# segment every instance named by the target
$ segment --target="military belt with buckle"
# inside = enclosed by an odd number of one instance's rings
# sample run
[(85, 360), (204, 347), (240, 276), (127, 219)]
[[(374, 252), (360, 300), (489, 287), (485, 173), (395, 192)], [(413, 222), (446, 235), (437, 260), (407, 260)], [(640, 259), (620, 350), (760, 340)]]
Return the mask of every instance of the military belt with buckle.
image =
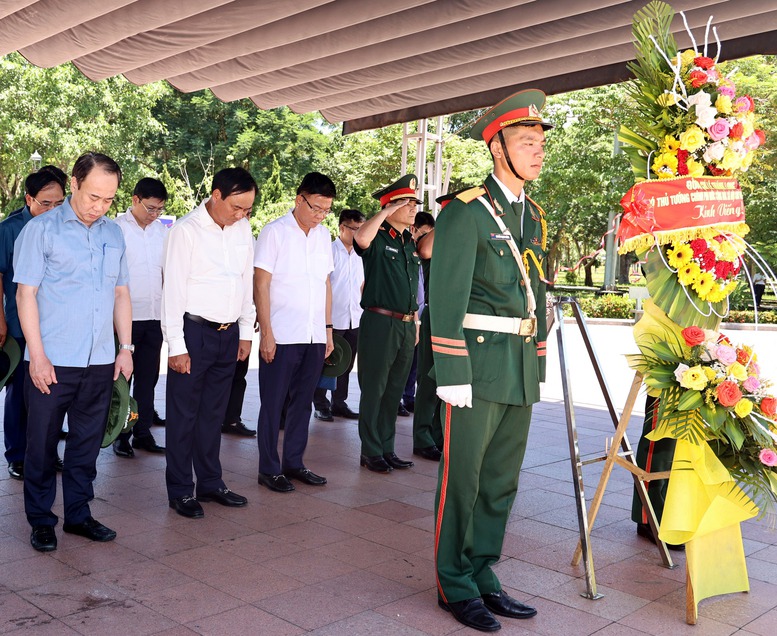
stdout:
[(389, 310), (379, 307), (367, 307), (366, 309), (369, 311), (390, 317), (405, 322), (415, 322), (415, 313), (411, 313), (405, 314)]
[(524, 318), (476, 314), (466, 313), (463, 322), (463, 327), (467, 329), (479, 330), (533, 337), (537, 335), (537, 323), (536, 318)]
[(218, 331), (225, 331), (235, 324), (235, 322), (227, 322), (223, 323), (211, 321), (199, 316), (191, 314), (187, 312), (183, 316), (193, 322), (215, 329)]

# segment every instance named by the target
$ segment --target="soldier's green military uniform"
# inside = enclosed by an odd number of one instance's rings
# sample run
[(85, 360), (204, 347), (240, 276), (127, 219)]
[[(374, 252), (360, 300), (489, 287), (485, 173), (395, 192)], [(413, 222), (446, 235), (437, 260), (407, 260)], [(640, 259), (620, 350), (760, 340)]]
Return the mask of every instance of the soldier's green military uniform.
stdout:
[(436, 382), (429, 374), (433, 364), (433, 357), (431, 345), (431, 331), (429, 303), (429, 288), (431, 259), (422, 259), (421, 263), (424, 279), (424, 287), (427, 306), (421, 315), (421, 322), (419, 340), (417, 347), (417, 385), (415, 399), (415, 407), (413, 421), (413, 449), (424, 449), (434, 446), (442, 449), (442, 431), (439, 418), (435, 414), (438, 401), (436, 394)]
[[(419, 259), (414, 241), (409, 231), (399, 232), (385, 220), (369, 247), (363, 250), (355, 240), (354, 249), (364, 259), (365, 281), (361, 304), (365, 310), (361, 317), (358, 346), (358, 376), (361, 393), (359, 412), (359, 432), (362, 444), (361, 454), (365, 456), (380, 456), (394, 452), (394, 444), (397, 410), (412, 362), (417, 330), (414, 315), (418, 308), (417, 299)], [(374, 312), (373, 307), (407, 316), (404, 320)]]
[[(543, 272), (547, 233), (543, 210), (528, 198), (513, 204), (492, 174), (481, 187), (460, 193), (438, 216), (431, 270), (431, 339), (434, 358), (434, 373), (438, 387), (472, 385), (472, 408), (459, 408), (443, 402), (440, 409), (444, 443), (437, 490), (435, 548), (438, 596), (446, 606), (501, 591), (501, 585), (491, 568), (500, 557), (505, 528), (517, 490), (519, 473), (525, 451), (533, 403), (540, 401), (539, 382), (544, 381), (547, 328), (545, 306), (546, 291)], [(495, 127), (524, 124), (552, 127), (538, 115), (545, 96), (537, 90), (509, 98), (487, 113), (475, 126), (486, 142), (496, 136)], [(507, 239), (489, 210), (499, 215), (517, 245), (536, 300), (536, 335), (520, 335), (481, 328), (463, 328), (466, 314), (528, 319), (528, 290)]]

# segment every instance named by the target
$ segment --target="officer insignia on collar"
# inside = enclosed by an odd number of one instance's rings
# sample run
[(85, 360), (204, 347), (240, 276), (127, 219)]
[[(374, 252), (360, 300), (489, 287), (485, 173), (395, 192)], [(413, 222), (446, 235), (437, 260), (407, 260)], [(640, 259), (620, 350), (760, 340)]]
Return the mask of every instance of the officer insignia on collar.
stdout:
[(396, 229), (391, 228), (389, 231), (389, 235), (390, 235), (392, 239), (396, 238), (398, 234), (397, 233), (395, 230)]
[(494, 203), (495, 207), (500, 214), (504, 214), (504, 210), (502, 206), (498, 200), (494, 200)]
[(532, 210), (531, 216), (532, 220), (536, 222), (539, 222), (540, 220), (539, 216), (537, 216)]
[(531, 239), (531, 243), (534, 245), (540, 245), (540, 241), (539, 238), (535, 237), (532, 237)]

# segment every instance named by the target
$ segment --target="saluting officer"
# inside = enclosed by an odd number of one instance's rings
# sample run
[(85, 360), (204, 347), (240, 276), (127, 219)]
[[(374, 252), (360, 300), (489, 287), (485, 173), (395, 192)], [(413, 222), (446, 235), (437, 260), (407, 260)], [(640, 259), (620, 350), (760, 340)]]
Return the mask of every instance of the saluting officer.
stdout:
[(414, 222), (417, 204), (422, 202), (416, 197), (417, 177), (411, 173), (372, 195), (381, 203), (381, 210), (361, 226), (354, 236), (354, 248), (364, 261), (365, 281), (361, 304), (365, 311), (361, 316), (358, 349), (358, 376), (361, 392), (359, 415), (359, 432), (361, 440), (361, 465), (375, 472), (384, 473), (413, 466), (413, 462), (400, 459), (394, 449), (397, 409), (412, 361), (414, 348), (418, 338), (417, 290), (420, 259), (413, 239), (408, 229)]
[(505, 594), (492, 568), (500, 556), (506, 524), (514, 501), (530, 423), (532, 404), (540, 400), (539, 383), (544, 380), (546, 335), (545, 290), (542, 271), (547, 235), (544, 213), (524, 192), (524, 182), (538, 178), (544, 159), (545, 130), (553, 127), (539, 115), (546, 97), (540, 90), (526, 90), (511, 96), (487, 111), (474, 125), (470, 136), (487, 142), (495, 168), (482, 186), (460, 193), (438, 217), (430, 280), (431, 337), (438, 396), (443, 402), (441, 410), (444, 444), (437, 493), (435, 551), (439, 605), (462, 623), (485, 632), (501, 628), (493, 614), (517, 618), (533, 617), (537, 611)]

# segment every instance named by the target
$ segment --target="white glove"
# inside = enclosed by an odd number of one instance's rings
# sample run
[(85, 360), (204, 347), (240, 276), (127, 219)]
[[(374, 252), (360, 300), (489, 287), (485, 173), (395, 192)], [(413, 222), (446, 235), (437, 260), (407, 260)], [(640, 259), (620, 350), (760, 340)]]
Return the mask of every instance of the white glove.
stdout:
[(472, 384), (460, 385), (438, 386), (436, 392), (438, 397), (445, 402), (453, 406), (461, 408), (472, 408)]

